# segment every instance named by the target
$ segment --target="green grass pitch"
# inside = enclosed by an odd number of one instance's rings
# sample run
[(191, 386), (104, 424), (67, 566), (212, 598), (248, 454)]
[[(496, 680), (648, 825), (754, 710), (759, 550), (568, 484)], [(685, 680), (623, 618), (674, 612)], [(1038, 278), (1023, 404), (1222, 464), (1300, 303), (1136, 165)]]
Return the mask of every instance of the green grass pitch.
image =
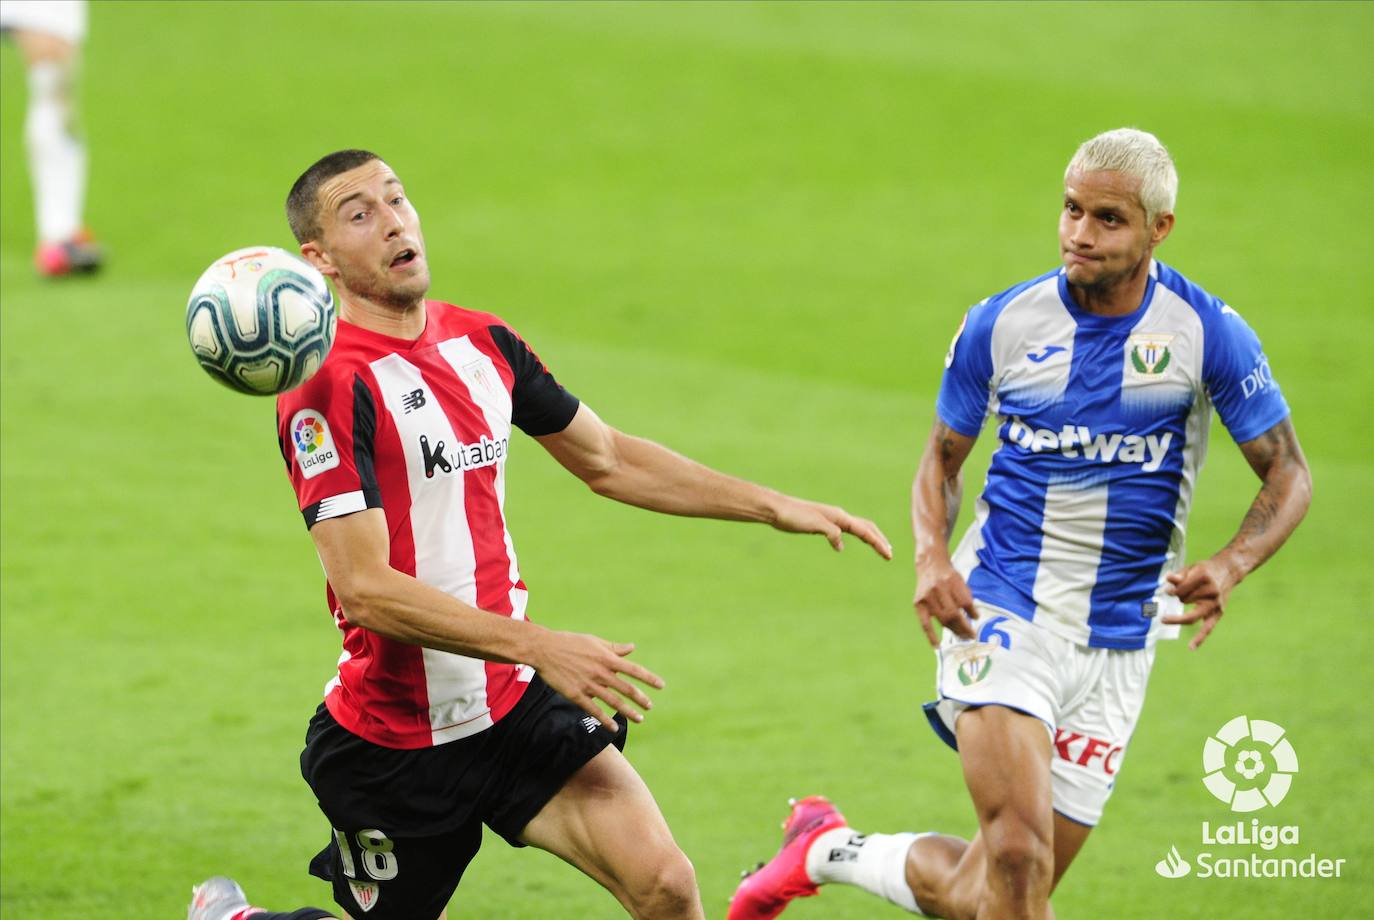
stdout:
[[(327, 832), (296, 766), (304, 726), (338, 653), (318, 566), (276, 454), (271, 404), (223, 391), (197, 369), (181, 336), (185, 295), (209, 260), (240, 245), (290, 243), (280, 204), (292, 179), (320, 153), (348, 145), (378, 149), (401, 173), (424, 220), (437, 297), (499, 313), (521, 329), (566, 384), (610, 421), (718, 467), (876, 518), (896, 544), (896, 562), (754, 527), (657, 517), (594, 498), (525, 438), (513, 449), (509, 514), (538, 622), (638, 642), (638, 657), (669, 681), (628, 748), (697, 868), (709, 917), (720, 918), (741, 868), (773, 853), (787, 796), (825, 792), (864, 830), (973, 830), (958, 765), (920, 718), (934, 664), (913, 616), (907, 495), (949, 339), (966, 305), (1054, 265), (1060, 172), (1079, 140), (1122, 123), (1151, 128), (1173, 149), (1182, 178), (1178, 227), (1159, 255), (1232, 303), (1261, 332), (1312, 465), (1318, 498), (1291, 545), (1235, 593), (1228, 616), (1201, 652), (1162, 646), (1144, 715), (1108, 813), (1053, 901), (1061, 918), (1364, 916), (1373, 902), (1369, 611), (1374, 610), (1368, 400), (1374, 392), (1370, 149), (1374, 149), (1374, 4), (323, 4), (93, 3), (82, 109), (91, 151), (90, 222), (112, 251), (108, 272), (91, 282), (39, 284), (29, 268), (34, 235), (23, 149), (24, 73), (15, 48), (1, 51), (0, 442), (0, 730), (0, 908), (8, 919), (181, 917), (191, 883), (228, 872), (268, 907), (330, 900), (303, 868)], [(1288, 799), (1261, 820), (1300, 826), (1301, 844), (1274, 851), (1346, 858), (1341, 880), (1165, 880), (1152, 870), (1171, 845), (1195, 855), (1202, 823), (1229, 819), (1200, 783), (1203, 738), (1238, 713), (1284, 724), (1302, 763)], [(619, 909), (595, 884), (541, 852), (515, 852), (493, 837), (468, 872), (452, 914), (478, 918), (613, 918)], [(1257, 483), (1219, 426), (1191, 517), (1191, 557), (1219, 548), (1237, 525)], [(788, 911), (796, 919), (896, 916), (864, 894), (835, 888)], [(988, 435), (970, 464), (969, 500), (982, 479)]]

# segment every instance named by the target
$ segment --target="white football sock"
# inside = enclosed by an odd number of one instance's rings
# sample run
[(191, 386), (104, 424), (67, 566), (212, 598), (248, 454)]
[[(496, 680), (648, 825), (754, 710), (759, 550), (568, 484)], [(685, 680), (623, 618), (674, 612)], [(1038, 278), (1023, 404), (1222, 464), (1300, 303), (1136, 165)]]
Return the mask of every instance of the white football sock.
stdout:
[(906, 856), (912, 844), (920, 835), (912, 833), (863, 835), (846, 826), (821, 833), (812, 843), (806, 855), (806, 871), (814, 883), (821, 884), (835, 882), (854, 885), (878, 896), (912, 913), (923, 915), (906, 880)]
[(86, 156), (84, 146), (73, 132), (74, 116), (69, 84), (69, 75), (63, 65), (45, 60), (30, 67), (28, 73), (30, 95), (26, 117), (25, 132), (34, 191), (39, 241), (46, 243), (64, 242), (76, 235), (80, 228), (86, 177)]

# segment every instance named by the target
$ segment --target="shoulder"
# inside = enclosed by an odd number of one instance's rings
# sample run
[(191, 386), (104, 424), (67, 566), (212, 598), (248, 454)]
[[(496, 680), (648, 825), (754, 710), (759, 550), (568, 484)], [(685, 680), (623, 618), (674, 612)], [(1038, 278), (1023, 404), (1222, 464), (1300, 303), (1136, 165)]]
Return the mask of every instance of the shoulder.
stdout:
[(968, 310), (965, 320), (965, 331), (975, 337), (990, 337), (994, 327), (1009, 307), (1047, 297), (1053, 298), (1054, 303), (1058, 304), (1058, 270), (1056, 269), (1014, 285), (983, 299)]
[(1234, 314), (1221, 298), (1214, 295), (1169, 265), (1156, 261), (1154, 265), (1155, 279), (1160, 288), (1188, 304), (1205, 322), (1211, 321), (1223, 315), (1228, 311)]
[(1204, 346), (1209, 351), (1213, 350), (1210, 346), (1231, 342), (1248, 342), (1255, 338), (1255, 333), (1236, 309), (1165, 263), (1155, 262), (1155, 278), (1159, 288), (1182, 304), (1195, 315), (1203, 330)]
[(277, 396), (277, 415), (284, 420), (306, 409), (325, 412), (349, 398), (357, 382), (368, 377), (366, 373), (369, 357), (366, 351), (348, 340), (341, 323), (341, 333), (318, 371), (303, 384)]

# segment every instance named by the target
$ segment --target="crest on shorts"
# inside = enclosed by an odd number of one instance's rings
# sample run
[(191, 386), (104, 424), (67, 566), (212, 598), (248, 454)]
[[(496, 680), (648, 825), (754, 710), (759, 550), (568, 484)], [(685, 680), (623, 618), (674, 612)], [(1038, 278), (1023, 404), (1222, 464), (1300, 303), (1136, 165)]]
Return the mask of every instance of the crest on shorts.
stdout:
[(989, 672), (993, 662), (991, 656), (991, 646), (984, 643), (976, 643), (961, 651), (957, 656), (958, 662), (956, 673), (962, 685), (969, 686), (975, 684), (983, 680)]
[(1157, 380), (1162, 378), (1172, 359), (1170, 345), (1174, 337), (1170, 334), (1151, 334), (1130, 335), (1127, 343), (1128, 361), (1132, 377), (1137, 379), (1148, 380)]
[(366, 882), (348, 878), (348, 884), (356, 902), (364, 913), (368, 912), (375, 906), (379, 899), (379, 886), (374, 882)]

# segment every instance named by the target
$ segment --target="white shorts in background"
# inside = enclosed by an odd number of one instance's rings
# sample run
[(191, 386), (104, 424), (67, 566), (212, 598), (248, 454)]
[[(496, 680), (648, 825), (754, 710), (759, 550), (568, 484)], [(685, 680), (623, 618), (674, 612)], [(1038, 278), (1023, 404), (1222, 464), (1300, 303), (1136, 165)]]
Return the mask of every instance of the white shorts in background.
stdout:
[(962, 711), (986, 705), (1001, 705), (1031, 715), (1044, 723), (1050, 738), (1053, 808), (1071, 820), (1089, 826), (1098, 824), (1141, 710), (1154, 657), (1154, 646), (1139, 650), (1098, 649), (1079, 645), (1019, 617), (979, 603), (978, 641), (961, 640), (948, 628), (937, 652), (937, 700), (924, 708), (936, 733), (956, 750), (957, 720)]
[(80, 44), (85, 38), (87, 26), (87, 0), (0, 0), (0, 29), (37, 32), (55, 36), (73, 44)]

